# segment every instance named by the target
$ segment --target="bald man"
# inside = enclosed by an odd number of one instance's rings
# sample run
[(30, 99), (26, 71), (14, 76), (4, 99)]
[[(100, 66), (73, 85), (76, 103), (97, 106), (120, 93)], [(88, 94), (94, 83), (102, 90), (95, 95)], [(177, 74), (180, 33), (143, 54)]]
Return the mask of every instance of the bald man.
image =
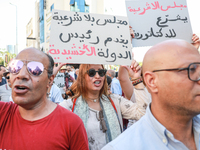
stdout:
[(88, 150), (88, 143), (87, 136), (82, 120), (78, 116), (64, 108), (48, 100), (47, 95), (48, 97), (47, 91), (52, 83), (54, 78), (53, 71), (54, 62), (52, 57), (34, 48), (29, 48), (22, 51), (17, 55), (16, 59), (12, 60), (9, 65), (10, 79), (12, 90), (12, 96), (14, 103), (10, 102), (11, 103), (0, 102), (0, 149), (6, 150), (10, 149), (19, 150), (29, 150), (27, 149), (36, 150), (40, 150), (54, 149), (59, 150), (63, 149), (78, 150)]
[(199, 150), (200, 146), (200, 118), (196, 115), (200, 114), (200, 55), (196, 48), (190, 44), (182, 40), (168, 40), (170, 41), (165, 41), (152, 47), (146, 54), (143, 61), (143, 76), (148, 90), (152, 96), (152, 102), (147, 109), (145, 116), (141, 118), (138, 122), (129, 128), (116, 139), (103, 148), (103, 150), (133, 150), (131, 149), (140, 150)]

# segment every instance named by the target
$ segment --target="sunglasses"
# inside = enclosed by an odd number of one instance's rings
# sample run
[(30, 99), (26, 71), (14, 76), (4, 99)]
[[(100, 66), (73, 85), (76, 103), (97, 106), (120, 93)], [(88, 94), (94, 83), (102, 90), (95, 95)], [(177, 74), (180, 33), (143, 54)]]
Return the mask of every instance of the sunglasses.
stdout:
[(94, 69), (89, 69), (87, 72), (87, 73), (90, 77), (94, 77), (96, 74), (96, 72), (98, 72), (99, 76), (101, 77), (105, 76), (105, 75), (107, 71), (108, 70), (101, 69), (97, 71), (94, 71), (96, 70)]
[(33, 61), (25, 61), (29, 63), (25, 63), (22, 60), (19, 60), (15, 59), (14, 61), (13, 59), (9, 65), (9, 72), (13, 74), (18, 74), (19, 72), (22, 68), (24, 64), (26, 64), (27, 69), (29, 73), (30, 74), (34, 76), (40, 76), (44, 71), (44, 69), (48, 70), (45, 68), (44, 68), (43, 64), (41, 62)]
[(10, 79), (10, 76), (7, 76), (4, 78), (9, 79)]

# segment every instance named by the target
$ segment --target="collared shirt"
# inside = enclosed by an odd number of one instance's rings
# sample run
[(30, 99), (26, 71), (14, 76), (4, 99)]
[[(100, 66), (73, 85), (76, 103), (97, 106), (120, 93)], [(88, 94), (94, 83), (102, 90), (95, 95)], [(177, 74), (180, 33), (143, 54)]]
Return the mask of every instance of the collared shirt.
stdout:
[[(160, 123), (159, 123), (153, 115), (150, 110), (150, 105), (149, 105), (146, 112), (145, 116), (144, 116), (136, 123), (119, 136), (113, 141), (106, 145), (102, 150), (123, 150), (121, 149), (130, 150), (134, 149), (139, 150), (189, 150), (183, 143), (174, 138), (174, 135), (169, 131)], [(198, 150), (200, 150), (199, 143), (200, 143), (199, 139), (200, 133), (200, 116), (195, 116), (193, 119), (193, 127), (194, 137), (197, 149)]]
[(117, 78), (113, 78), (111, 84), (111, 92), (114, 94), (122, 95), (122, 91), (120, 83), (118, 79)]

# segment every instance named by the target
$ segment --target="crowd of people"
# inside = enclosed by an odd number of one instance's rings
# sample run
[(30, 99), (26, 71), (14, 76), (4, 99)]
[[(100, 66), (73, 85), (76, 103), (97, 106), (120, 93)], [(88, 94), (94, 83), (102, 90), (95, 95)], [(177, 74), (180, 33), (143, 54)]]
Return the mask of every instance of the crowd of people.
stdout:
[[(198, 50), (200, 43), (199, 37), (194, 34), (192, 38), (193, 42), (192, 44), (182, 40), (176, 39), (164, 41), (150, 48), (145, 55), (142, 67), (133, 59), (129, 67), (121, 65), (117, 73), (113, 70), (106, 70), (103, 64), (81, 64), (77, 70), (65, 62), (55, 66), (53, 58), (37, 49), (33, 48), (29, 48), (22, 50), (10, 64), (7, 68), (1, 65), (0, 70), (0, 149), (11, 149), (15, 150), (30, 149), (36, 150), (57, 149), (84, 150), (129, 150), (133, 149), (140, 150), (166, 149), (173, 150), (198, 150), (200, 147), (200, 115), (200, 74), (200, 56)], [(62, 94), (60, 90), (54, 83), (54, 78), (58, 72), (64, 73), (65, 94)], [(132, 29), (130, 27), (132, 39), (134, 36)]]

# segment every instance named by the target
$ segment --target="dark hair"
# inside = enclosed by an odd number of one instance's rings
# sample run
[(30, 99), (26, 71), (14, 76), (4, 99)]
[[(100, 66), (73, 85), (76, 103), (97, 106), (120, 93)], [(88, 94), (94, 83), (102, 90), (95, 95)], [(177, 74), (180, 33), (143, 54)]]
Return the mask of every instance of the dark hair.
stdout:
[(45, 53), (49, 60), (48, 71), (48, 78), (50, 78), (53, 74), (54, 61), (52, 57), (48, 54)]
[(0, 65), (0, 70), (1, 72), (1, 67), (5, 67), (4, 68), (6, 67), (4, 65)]
[(112, 81), (111, 77), (107, 75), (106, 74), (107, 80), (107, 84), (110, 85)]
[(117, 79), (118, 76), (118, 72), (115, 72), (115, 76)]

